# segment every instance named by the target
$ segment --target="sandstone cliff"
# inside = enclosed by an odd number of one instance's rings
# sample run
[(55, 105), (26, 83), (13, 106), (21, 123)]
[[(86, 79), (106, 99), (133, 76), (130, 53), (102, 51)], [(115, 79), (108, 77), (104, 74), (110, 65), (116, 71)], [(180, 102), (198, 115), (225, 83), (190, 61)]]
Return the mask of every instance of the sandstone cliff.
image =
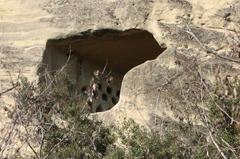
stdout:
[[(176, 116), (181, 116), (181, 111), (186, 105), (181, 97), (183, 93), (189, 94), (199, 93), (199, 90), (195, 90), (197, 81), (204, 79), (208, 85), (212, 85), (216, 82), (214, 77), (219, 69), (222, 76), (229, 75), (233, 76), (239, 74), (240, 64), (239, 50), (240, 42), (239, 36), (240, 28), (240, 4), (238, 0), (44, 0), (40, 1), (28, 0), (0, 0), (0, 91), (8, 89), (11, 84), (10, 81), (15, 80), (20, 73), (33, 81), (38, 80), (37, 69), (42, 60), (43, 55), (46, 45), (48, 39), (63, 39), (70, 36), (76, 35), (87, 30), (96, 30), (108, 28), (122, 31), (130, 29), (136, 29), (145, 30), (151, 33), (160, 46), (166, 45), (167, 49), (155, 59), (144, 63), (132, 69), (126, 73), (123, 79), (121, 90), (120, 100), (111, 110), (96, 114), (97, 117), (108, 123), (109, 122), (121, 120), (125, 117), (131, 118), (144, 125), (153, 126), (153, 117), (169, 118), (173, 120), (177, 120)], [(0, 120), (1, 124), (0, 129), (7, 126), (8, 122), (5, 111), (1, 110)], [(1, 105), (14, 104), (8, 94), (0, 97)], [(179, 110), (179, 114), (172, 111), (173, 106), (175, 110)]]

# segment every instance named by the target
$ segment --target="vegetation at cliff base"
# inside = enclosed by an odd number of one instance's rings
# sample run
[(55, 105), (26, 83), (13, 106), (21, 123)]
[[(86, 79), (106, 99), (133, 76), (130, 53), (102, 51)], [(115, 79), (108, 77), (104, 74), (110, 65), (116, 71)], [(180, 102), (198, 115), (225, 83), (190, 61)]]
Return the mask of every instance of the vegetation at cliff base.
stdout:
[[(139, 125), (130, 119), (126, 120), (120, 125), (105, 126), (100, 122), (90, 118), (90, 108), (86, 103), (87, 97), (83, 96), (73, 85), (66, 74), (63, 73), (47, 82), (37, 85), (28, 81), (26, 78), (21, 78), (15, 93), (16, 109), (10, 116), (25, 128), (24, 139), (32, 151), (33, 157), (39, 159), (93, 159), (97, 158), (112, 159), (173, 159), (171, 158), (180, 159), (192, 158), (196, 159), (221, 158), (239, 158), (240, 152), (240, 128), (239, 123), (240, 89), (239, 80), (234, 81), (230, 86), (234, 85), (234, 89), (228, 92), (216, 93), (223, 89), (221, 85), (217, 85), (216, 91), (208, 95), (208, 99), (203, 102), (206, 104), (207, 109), (201, 112), (201, 125), (195, 125), (190, 122), (186, 122), (182, 120), (176, 121), (166, 120), (164, 131), (157, 129), (148, 129)], [(21, 156), (16, 154), (14, 158), (21, 158)]]

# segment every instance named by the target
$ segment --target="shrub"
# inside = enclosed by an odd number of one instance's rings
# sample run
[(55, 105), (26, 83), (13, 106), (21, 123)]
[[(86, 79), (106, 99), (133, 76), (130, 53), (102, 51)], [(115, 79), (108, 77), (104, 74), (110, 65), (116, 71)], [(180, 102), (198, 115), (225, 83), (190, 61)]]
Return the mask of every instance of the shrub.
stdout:
[[(37, 86), (30, 82), (25, 78), (21, 78), (20, 82), (20, 86), (15, 96), (17, 105), (18, 118), (20, 119), (21, 123), (29, 133), (27, 133), (27, 139), (30, 140), (30, 135), (37, 139), (38, 139), (39, 149), (39, 154), (37, 149), (34, 149), (29, 140), (28, 144), (35, 153), (35, 157), (42, 159), (43, 158), (59, 159), (72, 158), (102, 158), (105, 154), (108, 146), (113, 143), (114, 139), (109, 129), (104, 127), (101, 122), (95, 121), (88, 118), (90, 110), (86, 103), (86, 98), (80, 94), (76, 93), (78, 92), (72, 85), (66, 74), (63, 73), (54, 78), (48, 83), (42, 83), (38, 86)], [(65, 126), (59, 126), (53, 116), (57, 116), (61, 118), (61, 121), (66, 123)], [(30, 134), (30, 125), (34, 127)]]
[[(19, 123), (25, 126), (26, 131), (30, 130), (27, 137), (27, 141), (32, 138), (28, 136), (33, 136), (37, 140), (39, 147), (39, 151), (34, 149), (29, 141), (28, 144), (34, 152), (36, 158), (41, 159), (64, 159), (68, 158), (85, 159), (105, 158), (106, 159), (123, 159), (127, 158), (132, 159), (167, 159), (174, 158), (179, 159), (194, 158), (198, 159), (217, 158), (238, 158), (240, 153), (240, 136), (238, 118), (239, 120), (240, 92), (239, 80), (231, 85), (227, 85), (234, 91), (229, 91), (227, 95), (223, 94), (209, 94), (209, 99), (204, 102), (208, 110), (202, 111), (202, 125), (197, 126), (192, 124), (191, 122), (187, 123), (182, 120), (175, 122), (169, 120), (164, 133), (162, 134), (154, 130), (148, 130), (138, 125), (132, 120), (125, 121), (122, 126), (105, 127), (101, 122), (89, 119), (89, 114), (91, 111), (86, 103), (87, 98), (78, 93), (79, 91), (73, 85), (66, 74), (62, 74), (48, 81), (37, 86), (29, 82), (26, 78), (22, 78), (20, 82), (15, 96), (17, 109), (15, 117), (19, 119)], [(61, 121), (67, 123), (62, 125), (57, 123), (53, 116), (61, 117)]]

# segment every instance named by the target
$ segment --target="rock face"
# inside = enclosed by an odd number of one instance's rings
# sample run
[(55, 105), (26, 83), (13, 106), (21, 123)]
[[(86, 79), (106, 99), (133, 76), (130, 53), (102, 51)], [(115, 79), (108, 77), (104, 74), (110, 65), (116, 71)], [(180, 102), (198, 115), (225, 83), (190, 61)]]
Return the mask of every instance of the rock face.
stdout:
[[(152, 124), (152, 118), (158, 116), (158, 117), (176, 119), (175, 115), (171, 109), (180, 110), (187, 105), (181, 97), (184, 92), (186, 96), (200, 91), (189, 88), (197, 88), (196, 81), (203, 79), (210, 85), (214, 84), (214, 77), (218, 69), (222, 75), (233, 75), (238, 74), (240, 68), (239, 61), (239, 56), (240, 52), (239, 47), (240, 41), (238, 35), (240, 31), (239, 23), (240, 9), (240, 2), (236, 0), (125, 0), (43, 0), (39, 1), (33, 0), (0, 0), (0, 30), (1, 34), (0, 39), (0, 90), (6, 90), (10, 85), (10, 81), (16, 79), (20, 73), (32, 80), (38, 80), (37, 71), (37, 67), (42, 61), (46, 43), (48, 39), (63, 39), (72, 35), (76, 35), (89, 29), (94, 30), (110, 28), (116, 30), (141, 29), (152, 33), (154, 37), (160, 46), (166, 45), (168, 49), (154, 60), (148, 61), (130, 70), (124, 77), (122, 85), (120, 99), (117, 105), (112, 109), (106, 112), (98, 113), (97, 116), (107, 122), (112, 121), (126, 117), (132, 118), (146, 126)], [(8, 103), (12, 104), (11, 99), (6, 95), (1, 97), (1, 105)], [(8, 124), (5, 116), (1, 115), (0, 122)], [(2, 129), (6, 124), (1, 124)], [(3, 109), (0, 114), (4, 114)], [(188, 100), (192, 98), (188, 96)]]
[[(124, 75), (132, 68), (148, 60), (154, 59), (166, 49), (161, 47), (150, 33), (144, 30), (134, 29), (124, 31), (120, 31), (107, 29), (97, 30), (93, 32), (89, 31), (63, 39), (58, 39), (48, 40), (39, 71), (39, 76), (43, 77), (46, 72), (55, 73), (66, 65), (65, 70), (67, 73), (73, 86), (85, 95), (92, 96), (92, 100), (87, 102), (91, 109), (92, 112), (98, 112), (108, 110), (118, 102), (122, 80)], [(94, 72), (96, 73), (98, 77), (93, 76)]]

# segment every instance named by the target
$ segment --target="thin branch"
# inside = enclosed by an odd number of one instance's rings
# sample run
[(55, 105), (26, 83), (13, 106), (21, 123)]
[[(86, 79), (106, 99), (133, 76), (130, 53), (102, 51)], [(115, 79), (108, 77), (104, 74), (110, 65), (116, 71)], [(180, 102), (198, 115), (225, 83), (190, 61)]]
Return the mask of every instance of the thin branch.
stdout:
[(27, 144), (33, 152), (37, 158), (37, 159), (41, 159), (38, 154), (30, 143), (28, 139), (28, 138), (30, 135), (28, 131), (21, 118), (19, 113), (17, 112), (18, 117), (22, 125), (23, 126), (27, 136), (26, 138), (26, 142)]
[[(6, 148), (9, 143), (11, 137), (13, 136), (14, 130), (16, 128), (16, 124), (17, 124), (16, 120), (14, 120), (13, 124), (9, 132), (8, 131), (8, 135), (5, 137), (4, 138), (3, 142), (2, 140), (3, 143), (1, 143), (1, 159), (3, 155), (3, 154), (6, 149)], [(4, 143), (7, 143), (5, 144)]]
[(212, 134), (213, 133), (209, 132), (209, 135), (213, 143), (221, 155), (224, 159), (228, 159), (223, 152), (219, 146), (214, 139)]
[(231, 121), (231, 124), (233, 122), (240, 123), (240, 122), (236, 120), (231, 116), (220, 106), (218, 106), (220, 105), (216, 103), (213, 96), (212, 96), (210, 91), (208, 87), (205, 82), (206, 81), (203, 81), (201, 73), (198, 71), (198, 74), (201, 79), (204, 86), (208, 92), (210, 97), (219, 110), (225, 114)]
[(43, 158), (43, 159), (47, 159), (55, 149), (59, 147), (60, 145), (68, 136), (73, 130), (74, 128), (74, 124), (71, 129), (65, 134), (63, 136), (60, 140), (59, 142), (52, 146), (52, 148), (47, 152)]
[(225, 145), (229, 148), (235, 157), (237, 159), (238, 159), (238, 158), (235, 152), (236, 150), (225, 140), (221, 137), (221, 139)]
[(40, 157), (42, 159), (43, 157), (42, 158), (43, 155), (43, 149), (45, 137), (45, 132), (43, 127), (41, 127), (41, 135), (40, 148), (40, 153), (39, 151)]
[(185, 32), (191, 35), (199, 44), (202, 48), (203, 49), (209, 54), (212, 54), (222, 59), (228, 60), (228, 61), (240, 64), (240, 60), (235, 59), (220, 55), (219, 55), (217, 51), (215, 51), (202, 43), (197, 36), (193, 33), (189, 27), (188, 26), (188, 30)]
[(65, 136), (67, 135), (63, 136), (63, 138), (56, 144), (52, 147), (44, 157), (43, 159), (47, 159), (55, 149), (59, 147), (62, 142), (64, 141), (67, 136)]
[(4, 94), (9, 92), (15, 89), (18, 85), (19, 84), (15, 84), (15, 85), (8, 89), (2, 92), (0, 92), (0, 97)]
[(105, 65), (101, 73), (103, 76), (105, 73), (106, 69), (108, 65), (108, 60), (107, 60)]
[(41, 94), (44, 94), (52, 85), (55, 80), (55, 79), (67, 66), (71, 58), (72, 51), (71, 46), (70, 44), (69, 49), (69, 54), (68, 58), (65, 63), (61, 68), (54, 76), (54, 78), (50, 81), (49, 85), (45, 88), (46, 89), (42, 91)]

